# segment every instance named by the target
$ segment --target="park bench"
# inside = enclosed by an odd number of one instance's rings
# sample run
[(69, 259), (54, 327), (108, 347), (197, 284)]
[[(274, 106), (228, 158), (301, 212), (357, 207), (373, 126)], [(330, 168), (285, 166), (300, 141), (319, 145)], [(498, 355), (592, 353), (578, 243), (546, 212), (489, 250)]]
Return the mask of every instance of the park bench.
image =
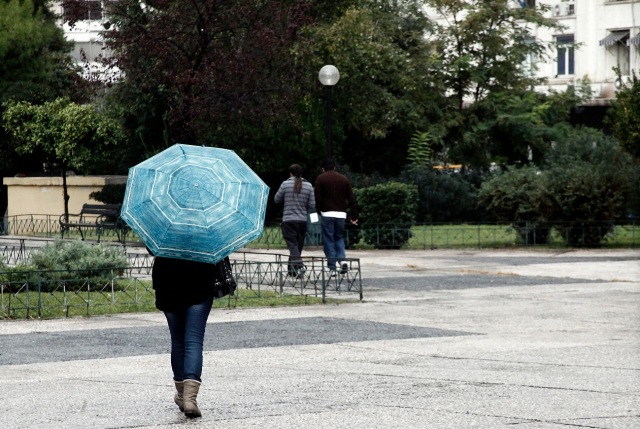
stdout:
[(125, 222), (120, 217), (121, 204), (84, 204), (79, 214), (69, 214), (67, 218), (63, 213), (59, 219), (61, 235), (63, 239), (65, 232), (69, 233), (71, 229), (78, 229), (82, 240), (84, 240), (84, 231), (92, 229), (96, 231), (98, 242), (100, 242), (101, 237), (106, 230), (114, 230), (120, 243), (125, 243), (126, 235), (129, 229)]

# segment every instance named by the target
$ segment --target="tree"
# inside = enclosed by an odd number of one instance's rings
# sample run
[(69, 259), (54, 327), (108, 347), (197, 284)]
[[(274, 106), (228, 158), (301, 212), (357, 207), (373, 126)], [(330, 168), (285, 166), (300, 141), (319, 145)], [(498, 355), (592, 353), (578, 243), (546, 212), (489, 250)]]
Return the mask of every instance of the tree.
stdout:
[(45, 6), (28, 0), (0, 0), (0, 103), (9, 99), (37, 101), (47, 100), (69, 90), (65, 86), (72, 86), (76, 81), (69, 53), (73, 47), (71, 43), (65, 40), (62, 29), (56, 25), (54, 18)]
[(109, 64), (122, 72), (122, 80), (114, 87), (112, 94), (126, 109), (121, 109), (127, 126), (132, 130), (142, 152), (153, 153), (175, 142), (242, 148), (251, 157), (251, 140), (244, 140), (255, 128), (269, 128), (275, 120), (290, 116), (292, 101), (297, 98), (298, 78), (295, 65), (297, 58), (291, 54), (291, 44), (299, 38), (299, 29), (306, 21), (307, 2), (238, 0), (233, 2), (223, 2), (215, 0), (187, 1), (154, 0), (142, 3), (137, 0), (119, 0), (104, 2), (111, 26), (103, 35), (106, 43), (113, 54)]
[[(55, 17), (47, 7), (45, 0), (0, 0), (0, 118), (3, 112), (3, 103), (9, 100), (39, 103), (52, 100), (57, 97), (68, 96), (75, 101), (85, 100), (88, 94), (87, 88), (78, 73), (69, 54), (73, 46), (64, 37), (62, 29), (56, 24)], [(8, 169), (10, 174), (16, 174), (18, 168), (38, 168), (43, 163), (35, 157), (27, 156), (17, 157), (7, 132), (0, 125), (0, 171)]]
[[(427, 0), (426, 4), (435, 12), (433, 30), (430, 35), (437, 47), (438, 67), (434, 69), (434, 80), (443, 83), (443, 88), (450, 92), (448, 103), (442, 106), (441, 117), (431, 122), (443, 124), (436, 132), (432, 132), (434, 149), (438, 149), (445, 160), (485, 168), (495, 155), (489, 147), (492, 141), (486, 130), (485, 118), (472, 108), (491, 94), (499, 92), (514, 94), (522, 94), (540, 82), (524, 64), (529, 55), (542, 61), (547, 55), (547, 46), (535, 40), (531, 35), (532, 28), (561, 29), (556, 20), (543, 16), (549, 7), (541, 4), (535, 8), (512, 7), (511, 0)], [(472, 109), (466, 109), (466, 103), (471, 103)]]
[[(347, 6), (341, 5), (339, 13), (325, 20), (319, 20), (305, 27), (305, 34), (312, 43), (306, 49), (304, 57), (307, 70), (318, 70), (325, 64), (334, 64), (340, 71), (341, 77), (333, 92), (335, 148), (336, 157), (358, 171), (369, 172), (377, 170), (388, 174), (397, 172), (406, 163), (407, 149), (411, 136), (416, 130), (425, 128), (425, 124), (433, 115), (431, 110), (437, 110), (440, 103), (436, 100), (444, 90), (434, 91), (434, 81), (430, 78), (433, 50), (424, 37), (430, 23), (422, 11), (423, 1), (360, 0), (347, 2)], [(302, 107), (313, 113), (314, 122), (309, 126), (322, 127), (324, 116), (320, 108), (323, 102), (322, 88), (316, 81), (312, 87), (316, 89), (310, 103)], [(314, 136), (323, 137), (317, 131)]]
[(538, 165), (544, 160), (545, 154), (553, 142), (565, 137), (570, 132), (568, 120), (572, 109), (579, 104), (590, 98), (590, 88), (585, 80), (578, 86), (569, 86), (565, 92), (560, 93), (542, 94), (531, 91), (514, 92), (508, 91), (493, 91), (484, 98), (466, 109), (465, 116), (470, 119), (463, 134), (463, 139), (457, 149), (463, 152), (472, 165), (485, 167), (492, 162), (504, 166), (525, 165), (529, 164)]
[(2, 119), (4, 127), (15, 141), (15, 149), (18, 154), (39, 154), (47, 164), (47, 168), (59, 171), (63, 181), (64, 214), (68, 217), (68, 204), (69, 196), (67, 190), (66, 177), (69, 169), (77, 169), (83, 172), (91, 172), (95, 161), (108, 158), (110, 148), (114, 147), (124, 138), (118, 123), (95, 111), (92, 107), (87, 105), (81, 106), (62, 98), (39, 105), (23, 102), (7, 103)]
[(622, 84), (616, 93), (616, 98), (612, 103), (607, 115), (607, 123), (611, 125), (614, 135), (619, 141), (622, 147), (632, 155), (636, 160), (640, 160), (640, 81), (635, 72), (632, 73), (630, 81), (623, 82), (619, 70), (617, 70), (618, 80)]

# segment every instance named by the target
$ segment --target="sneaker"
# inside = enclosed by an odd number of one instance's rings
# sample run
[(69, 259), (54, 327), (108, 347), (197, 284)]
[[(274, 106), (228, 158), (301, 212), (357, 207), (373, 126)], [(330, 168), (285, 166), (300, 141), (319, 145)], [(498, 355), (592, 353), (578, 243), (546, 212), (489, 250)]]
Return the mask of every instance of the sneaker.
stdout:
[(341, 266), (341, 269), (340, 274), (343, 275), (347, 274), (348, 270), (349, 272), (349, 267), (347, 263), (343, 263)]
[(296, 278), (302, 279), (303, 278), (306, 271), (306, 268), (302, 267), (303, 268), (299, 268), (296, 273)]
[(328, 273), (328, 278), (331, 278), (336, 277), (337, 274), (335, 269), (330, 269)]

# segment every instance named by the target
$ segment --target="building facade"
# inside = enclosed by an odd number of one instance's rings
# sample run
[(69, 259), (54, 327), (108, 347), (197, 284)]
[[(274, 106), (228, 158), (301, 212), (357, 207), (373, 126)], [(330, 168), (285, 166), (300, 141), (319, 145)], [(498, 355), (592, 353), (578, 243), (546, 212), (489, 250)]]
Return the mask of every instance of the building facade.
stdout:
[(551, 9), (547, 14), (556, 19), (566, 27), (561, 33), (554, 33), (544, 29), (537, 29), (533, 35), (537, 39), (544, 42), (555, 42), (555, 51), (551, 56), (552, 61), (537, 63), (538, 75), (548, 80), (548, 88), (561, 91), (569, 85), (577, 84), (579, 80), (588, 79), (591, 83), (593, 97), (592, 104), (609, 104), (615, 97), (616, 88), (620, 85), (614, 68), (619, 69), (624, 81), (640, 66), (640, 2), (633, 0), (547, 0), (541, 3), (550, 5)]
[[(84, 0), (86, 8), (84, 8), (84, 19), (75, 22), (73, 26), (63, 22), (61, 18), (59, 24), (63, 29), (67, 40), (74, 42), (75, 46), (71, 54), (77, 63), (81, 66), (85, 78), (89, 78), (104, 71), (101, 61), (102, 58), (108, 55), (101, 37), (100, 33), (111, 26), (104, 13), (102, 0)], [(52, 9), (54, 13), (61, 17), (65, 17), (65, 12), (64, 8), (60, 2), (54, 2)]]

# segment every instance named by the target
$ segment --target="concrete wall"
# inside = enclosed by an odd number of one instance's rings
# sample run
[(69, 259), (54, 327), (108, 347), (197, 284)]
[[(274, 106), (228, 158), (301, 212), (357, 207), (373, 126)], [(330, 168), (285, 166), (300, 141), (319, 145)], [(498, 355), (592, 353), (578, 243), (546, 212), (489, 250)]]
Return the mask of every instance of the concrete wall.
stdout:
[[(3, 182), (7, 187), (8, 204), (7, 215), (12, 216), (29, 214), (50, 215), (59, 215), (64, 213), (64, 206), (62, 182), (62, 177), (4, 177)], [(68, 176), (67, 181), (69, 197), (69, 213), (79, 213), (83, 204), (88, 203), (100, 204), (100, 202), (90, 199), (89, 194), (95, 191), (100, 191), (105, 184), (126, 184), (127, 176)]]

